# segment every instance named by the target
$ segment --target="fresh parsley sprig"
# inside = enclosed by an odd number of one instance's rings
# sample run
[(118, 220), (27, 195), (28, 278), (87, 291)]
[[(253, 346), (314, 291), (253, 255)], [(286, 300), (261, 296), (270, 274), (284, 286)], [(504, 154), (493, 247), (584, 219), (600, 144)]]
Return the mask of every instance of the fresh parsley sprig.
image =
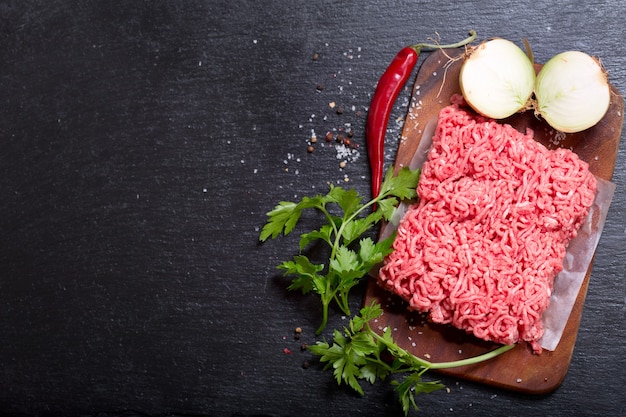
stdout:
[[(281, 263), (278, 268), (293, 278), (288, 290), (301, 290), (304, 294), (313, 291), (319, 295), (322, 303), (322, 322), (317, 331), (319, 335), (327, 325), (329, 305), (334, 301), (345, 314), (350, 316), (348, 297), (350, 291), (374, 266), (382, 261), (391, 252), (395, 233), (383, 240), (377, 242), (363, 235), (375, 225), (383, 220), (390, 221), (400, 200), (415, 198), (420, 171), (403, 168), (394, 176), (391, 166), (386, 174), (378, 196), (365, 203), (360, 195), (353, 189), (348, 190), (331, 185), (328, 194), (302, 198), (299, 202), (282, 201), (267, 215), (268, 219), (261, 232), (259, 239), (263, 241), (290, 234), (295, 228), (305, 210), (318, 210), (323, 214), (327, 222), (318, 229), (301, 234), (298, 253), (292, 260)], [(432, 392), (443, 387), (439, 381), (426, 381), (421, 378), (426, 371), (468, 365), (485, 361), (509, 350), (514, 346), (503, 346), (483, 355), (453, 362), (433, 363), (417, 357), (396, 344), (389, 328), (380, 334), (371, 329), (370, 322), (384, 313), (377, 303), (361, 308), (360, 315), (353, 316), (343, 331), (334, 330), (332, 345), (325, 341), (319, 341), (308, 349), (324, 363), (326, 369), (332, 368), (338, 384), (345, 383), (360, 394), (364, 393), (359, 381), (364, 380), (373, 384), (378, 380), (384, 380), (392, 375), (403, 374), (403, 378), (390, 381), (397, 391), (405, 416), (412, 409), (418, 410), (415, 398), (418, 394)], [(331, 249), (327, 263), (315, 263), (302, 253), (314, 241), (324, 241)]]
[(384, 380), (394, 374), (405, 374), (402, 380), (393, 380), (403, 410), (406, 416), (411, 409), (418, 410), (415, 398), (419, 394), (432, 392), (445, 387), (438, 381), (426, 381), (421, 378), (427, 370), (450, 368), (469, 365), (490, 359), (511, 349), (514, 345), (500, 347), (485, 354), (457, 361), (435, 363), (416, 357), (396, 344), (391, 333), (391, 329), (387, 328), (380, 334), (372, 329), (370, 322), (384, 314), (379, 304), (373, 303), (362, 308), (359, 315), (353, 317), (343, 331), (334, 330), (332, 345), (325, 341), (307, 347), (313, 354), (320, 357), (321, 362), (326, 363), (325, 369), (332, 369), (338, 385), (345, 383), (363, 396), (364, 392), (358, 380), (364, 380), (374, 384), (377, 379)]
[[(318, 210), (324, 214), (327, 222), (318, 229), (302, 234), (299, 243), (300, 253), (291, 260), (281, 263), (278, 267), (286, 275), (294, 277), (288, 290), (300, 290), (304, 293), (315, 292), (320, 296), (322, 305), (322, 322), (317, 331), (319, 335), (327, 325), (329, 305), (334, 301), (346, 315), (350, 315), (348, 295), (350, 291), (375, 265), (379, 263), (392, 251), (393, 235), (383, 240), (376, 242), (370, 237), (361, 236), (382, 220), (389, 220), (400, 200), (415, 198), (420, 171), (402, 167), (395, 176), (391, 166), (387, 171), (378, 196), (365, 203), (362, 197), (354, 189), (346, 190), (338, 186), (331, 185), (328, 194), (311, 197), (304, 197), (298, 202), (281, 201), (273, 210), (267, 213), (268, 219), (260, 234), (261, 241), (291, 233), (299, 221), (304, 210), (311, 209)], [(330, 255), (327, 263), (315, 263), (302, 253), (308, 245), (319, 240), (325, 242), (330, 248)], [(376, 210), (369, 209), (377, 206)]]

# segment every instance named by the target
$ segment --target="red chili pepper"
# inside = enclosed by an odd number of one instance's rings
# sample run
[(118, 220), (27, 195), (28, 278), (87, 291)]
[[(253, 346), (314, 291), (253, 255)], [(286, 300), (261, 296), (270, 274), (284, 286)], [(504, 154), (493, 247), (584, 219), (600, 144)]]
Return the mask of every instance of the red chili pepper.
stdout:
[(383, 176), (384, 154), (384, 144), (385, 134), (392, 109), (399, 93), (411, 74), (418, 60), (418, 50), (411, 47), (404, 47), (395, 57), (378, 82), (368, 113), (366, 125), (366, 140), (369, 162), (372, 175), (371, 184), (372, 198), (378, 197)]
[(385, 134), (392, 109), (401, 89), (405, 84), (413, 70), (418, 60), (419, 54), (423, 48), (436, 49), (455, 48), (465, 45), (473, 41), (477, 33), (471, 29), (469, 38), (455, 44), (441, 45), (422, 43), (403, 48), (394, 58), (379, 80), (369, 109), (366, 124), (366, 140), (368, 155), (372, 176), (371, 184), (372, 198), (378, 197), (383, 177), (384, 153), (384, 144)]

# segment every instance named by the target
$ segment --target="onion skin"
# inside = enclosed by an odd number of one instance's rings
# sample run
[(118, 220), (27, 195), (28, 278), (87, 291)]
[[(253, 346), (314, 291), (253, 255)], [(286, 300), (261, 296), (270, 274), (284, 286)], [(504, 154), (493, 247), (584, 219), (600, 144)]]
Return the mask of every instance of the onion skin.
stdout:
[(477, 112), (484, 116), (496, 119), (502, 119), (529, 108), (535, 81), (535, 72), (533, 64), (524, 51), (512, 42), (501, 38), (495, 38), (480, 44), (471, 51), (462, 66), (459, 79), (461, 90), (466, 102)]
[(536, 113), (542, 116), (547, 123), (555, 129), (567, 133), (573, 133), (588, 129), (596, 124), (603, 118), (607, 111), (610, 103), (610, 88), (606, 73), (596, 59), (580, 51), (567, 51), (554, 56), (543, 67), (537, 76), (535, 89), (536, 103)]

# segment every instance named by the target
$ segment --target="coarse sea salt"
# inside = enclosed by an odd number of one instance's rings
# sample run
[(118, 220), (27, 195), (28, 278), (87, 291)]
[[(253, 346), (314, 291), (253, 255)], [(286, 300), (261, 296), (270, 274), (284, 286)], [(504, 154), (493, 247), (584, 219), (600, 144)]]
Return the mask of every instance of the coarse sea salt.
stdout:
[(348, 147), (343, 144), (339, 144), (335, 146), (336, 154), (337, 159), (345, 160), (349, 162), (355, 162), (359, 158), (360, 154), (358, 150)]

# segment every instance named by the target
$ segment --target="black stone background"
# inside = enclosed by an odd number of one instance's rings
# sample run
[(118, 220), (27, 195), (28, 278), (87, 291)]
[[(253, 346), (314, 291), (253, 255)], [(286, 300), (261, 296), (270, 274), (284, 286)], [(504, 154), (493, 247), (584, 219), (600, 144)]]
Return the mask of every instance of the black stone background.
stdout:
[[(396, 52), (405, 45), (441, 35), (442, 41), (457, 41), (473, 27), (482, 39), (498, 35), (519, 43), (528, 37), (539, 63), (566, 49), (579, 49), (600, 57), (617, 89), (626, 91), (626, 49), (622, 32), (626, 9), (622, 0), (552, 1), (388, 1), (362, 0), (224, 1), (121, 1), (0, 1), (0, 396), (0, 413), (9, 416), (396, 416), (401, 413), (391, 385), (366, 386), (363, 398), (335, 382), (315, 360), (307, 370), (300, 365), (312, 357), (299, 349), (301, 342), (314, 343), (320, 316), (317, 299), (287, 292), (275, 266), (297, 252), (297, 235), (259, 245), (258, 236), (267, 212), (278, 202), (326, 191), (329, 183), (352, 186), (368, 196), (369, 176), (363, 140), (365, 117), (376, 81)], [(622, 139), (614, 177), (617, 190), (598, 249), (573, 361), (563, 385), (549, 396), (533, 397), (443, 377), (449, 389), (419, 397), (420, 415), (505, 416), (624, 415), (626, 235), (626, 143)], [(319, 136), (338, 128), (352, 129), (361, 154), (340, 170), (336, 149), (318, 142), (313, 153), (306, 152), (312, 130)], [(396, 104), (389, 128), (386, 161), (392, 163), (409, 96), (410, 83)], [(327, 333), (346, 322), (335, 311)], [(362, 285), (353, 293), (352, 306), (361, 306)], [(301, 230), (318, 225), (318, 217), (306, 217)], [(303, 328), (301, 341), (293, 340), (293, 329)]]

